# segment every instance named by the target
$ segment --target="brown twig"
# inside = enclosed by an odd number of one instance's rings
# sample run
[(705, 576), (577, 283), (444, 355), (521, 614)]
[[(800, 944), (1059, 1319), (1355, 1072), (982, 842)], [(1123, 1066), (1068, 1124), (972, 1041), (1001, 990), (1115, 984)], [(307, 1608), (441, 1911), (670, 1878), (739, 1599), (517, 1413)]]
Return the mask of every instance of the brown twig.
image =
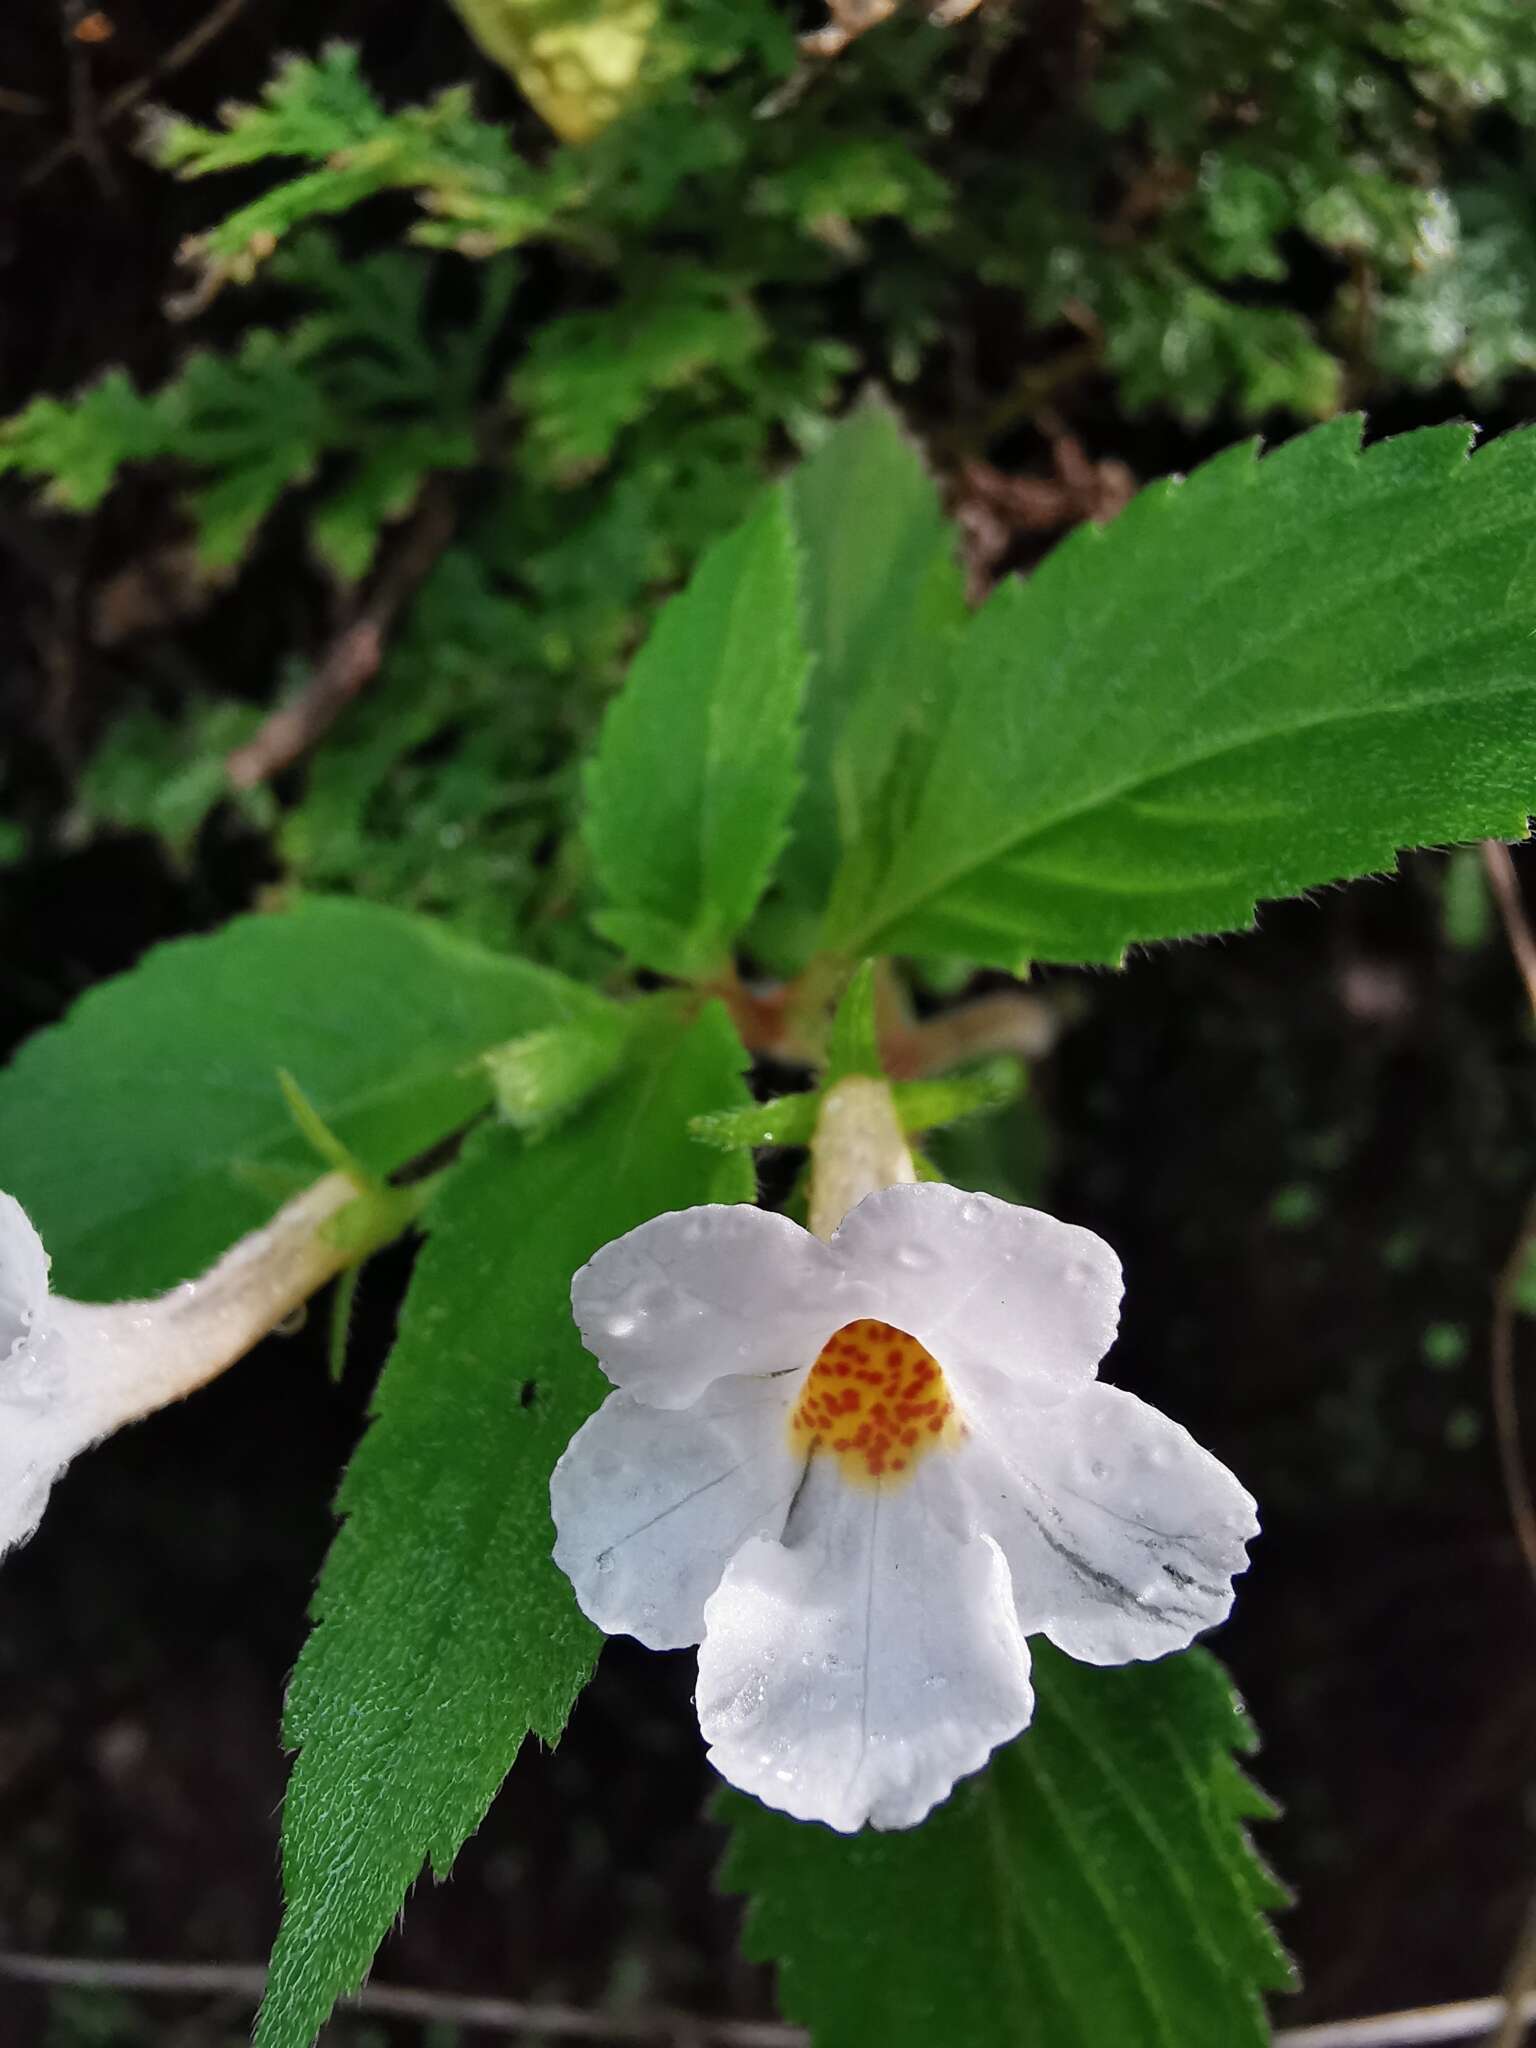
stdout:
[(104, 145), (100, 113), (95, 95), (89, 37), (84, 30), (89, 17), (84, 0), (64, 0), (63, 25), (67, 55), (70, 132), (68, 148), (82, 157), (94, 175), (103, 198), (115, 202), (121, 197), (120, 188)]
[(226, 771), (232, 786), (245, 791), (264, 782), (302, 757), (327, 731), (379, 670), (390, 628), (398, 612), (425, 579), (451, 538), (457, 513), (454, 499), (440, 479), (428, 483), (415, 516), (391, 553), (359, 614), (336, 635), (299, 695), (273, 711), (250, 739), (226, 758)]
[[(1511, 1517), (1533, 1585), (1536, 1589), (1536, 1508), (1522, 1443), (1515, 1373), (1515, 1335), (1522, 1279), (1536, 1246), (1536, 1200), (1533, 1196), (1514, 1246), (1496, 1281), (1490, 1347), (1491, 1396), (1501, 1474)], [(1483, 841), (1483, 860), (1512, 957), (1522, 977), (1532, 1012), (1536, 1017), (1536, 939), (1527, 920), (1519, 881), (1509, 849), (1503, 842)]]
[[(95, 129), (98, 136), (146, 99), (160, 83), (189, 64), (239, 16), (248, 0), (222, 0), (158, 60), (149, 71), (124, 85), (104, 101), (96, 112)], [(83, 149), (80, 137), (73, 133), (49, 149), (24, 175), (21, 188), (28, 189), (46, 180), (51, 174)]]
[[(924, 1079), (944, 1073), (961, 1064), (1006, 1052), (1035, 1060), (1050, 1054), (1071, 1016), (1071, 1003), (1020, 989), (993, 991), (929, 1017), (918, 1019), (901, 984), (883, 960), (877, 972), (875, 988), (876, 1028), (882, 1064), (892, 1079)], [(825, 1054), (822, 1019), (825, 1000), (837, 987), (803, 978), (757, 990), (743, 983), (733, 968), (704, 987), (704, 992), (724, 1002), (747, 1050), (795, 1065), (816, 1066)]]
[(1037, 1060), (1049, 1054), (1059, 1038), (1064, 1020), (1062, 1010), (1053, 1000), (1024, 991), (997, 991), (896, 1029), (881, 1020), (880, 1051), (888, 1073), (895, 1079), (917, 1079), (942, 1074), (965, 1062), (1004, 1053)]
[(1532, 1583), (1536, 1589), (1536, 1508), (1523, 1449), (1515, 1375), (1515, 1336), (1522, 1276), (1536, 1248), (1536, 1201), (1533, 1197), (1510, 1255), (1495, 1284), (1490, 1350), (1491, 1399), (1500, 1467), (1508, 1507)]
[[(1390, 2013), (1353, 2020), (1279, 2029), (1273, 2036), (1274, 2048), (1428, 2048), (1428, 2044), (1471, 2041), (1505, 2017), (1505, 2000), (1490, 1997)], [(1523, 2026), (1536, 2017), (1536, 2001), (1529, 2001), (1518, 2018)]]
[[(809, 2038), (802, 2029), (782, 2022), (702, 2018), (670, 2011), (607, 2016), (571, 2007), (374, 1984), (341, 2003), (350, 2011), (571, 2040), (711, 2044), (711, 2048), (805, 2048)], [(0, 1952), (0, 1978), (59, 1987), (110, 1989), (152, 1995), (228, 1996), (253, 2005), (264, 1995), (267, 1972), (261, 1964), (124, 1962)], [(1274, 2048), (1407, 2048), (1411, 2045), (1469, 2040), (1505, 2017), (1505, 2000), (1492, 1997), (1350, 2020), (1279, 2029), (1273, 2035)], [(1519, 2015), (1524, 2022), (1536, 2017), (1536, 1999), (1527, 1999)]]
[(1536, 1987), (1536, 1895), (1529, 1902), (1507, 1974), (1503, 1993), (1504, 2011), (1496, 2033), (1490, 2035), (1492, 2048), (1519, 2048), (1526, 2035), (1526, 2014)]
[[(563, 2005), (528, 2003), (511, 1999), (372, 1984), (340, 2003), (353, 2012), (557, 2039), (595, 2042), (708, 2043), (713, 2048), (807, 2048), (804, 2030), (780, 2022), (705, 2018), (665, 2011), (606, 2015)], [(121, 1962), (0, 1952), (0, 1977), (42, 1985), (110, 1989), (152, 1995), (230, 1995), (254, 2006), (265, 1994), (267, 1973), (262, 1964)]]
[(1498, 841), (1482, 841), (1481, 851), (1490, 886), (1503, 924), (1508, 945), (1523, 980), (1532, 1012), (1536, 1017), (1536, 940), (1526, 916), (1519, 881), (1508, 845)]

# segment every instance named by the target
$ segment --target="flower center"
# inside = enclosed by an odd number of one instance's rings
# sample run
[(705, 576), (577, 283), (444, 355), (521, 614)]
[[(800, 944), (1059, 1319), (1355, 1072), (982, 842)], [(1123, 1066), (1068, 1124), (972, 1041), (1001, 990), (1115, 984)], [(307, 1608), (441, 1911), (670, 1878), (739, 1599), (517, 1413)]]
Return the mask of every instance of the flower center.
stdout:
[(827, 1340), (811, 1369), (790, 1420), (791, 1443), (801, 1453), (829, 1452), (838, 1459), (844, 1478), (855, 1485), (904, 1477), (933, 1448), (955, 1445), (964, 1433), (941, 1367), (924, 1346), (908, 1333), (883, 1322), (861, 1318), (843, 1326)]

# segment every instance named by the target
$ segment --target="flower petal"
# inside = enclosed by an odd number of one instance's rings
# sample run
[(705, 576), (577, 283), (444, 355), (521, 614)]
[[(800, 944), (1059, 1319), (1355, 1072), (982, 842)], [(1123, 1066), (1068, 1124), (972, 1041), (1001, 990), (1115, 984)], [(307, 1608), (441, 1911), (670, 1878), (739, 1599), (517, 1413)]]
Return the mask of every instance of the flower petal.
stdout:
[(1118, 1258), (1096, 1234), (1035, 1210), (935, 1182), (893, 1186), (870, 1195), (850, 1212), (830, 1242), (852, 1288), (863, 1286), (879, 1297), (878, 1315), (917, 1336), (962, 1389), (969, 1373), (1002, 1373), (1028, 1381), (1034, 1400), (1059, 1398), (1090, 1380), (1116, 1332), (1122, 1281)]
[(1180, 1426), (1129, 1393), (1097, 1383), (1024, 1419), (1012, 1406), (969, 1412), (973, 1435), (956, 1455), (955, 1466), (971, 1495), (977, 1525), (996, 1538), (1008, 1560), (1020, 1622), (1027, 1634), (1041, 1633), (1079, 1660), (1106, 1665), (1157, 1657), (1186, 1647), (1196, 1635), (1224, 1621), (1234, 1598), (1232, 1578), (1247, 1567), (1246, 1543), (1259, 1531), (1255, 1504), (1233, 1475)]
[(830, 1459), (814, 1458), (784, 1541), (752, 1540), (740, 1551), (706, 1606), (697, 1695), (700, 1724), (714, 1765), (728, 1780), (798, 1818), (820, 1820), (843, 1832), (914, 1825), (1031, 1717), (1028, 1649), (1014, 1613), (1006, 1566), (995, 1543), (965, 1533), (952, 1480), (929, 1466), (901, 1487), (850, 1488)]
[(48, 1298), (45, 1314), (10, 1357), (0, 1361), (0, 1554), (28, 1539), (36, 1529), (54, 1484), (75, 1456), (145, 1410), (144, 1389), (161, 1372), (165, 1356), (175, 1357), (176, 1337), (165, 1325), (167, 1311), (154, 1302), (82, 1303), (56, 1296)]
[(712, 1382), (724, 1376), (763, 1374), (810, 1366), (825, 1339), (848, 1316), (837, 1302), (838, 1271), (827, 1246), (787, 1218), (746, 1205), (710, 1205), (659, 1215), (604, 1247), (576, 1275), (572, 1284), (572, 1310), (585, 1343), (612, 1381), (646, 1403), (669, 1408), (687, 1407)]
[(11, 1196), (0, 1191), (0, 1366), (18, 1352), (40, 1326), (48, 1296), (49, 1259), (40, 1238), (19, 1203)]
[(0, 1555), (30, 1538), (38, 1526), (53, 1486), (73, 1457), (90, 1442), (93, 1431), (80, 1425), (69, 1366), (69, 1346), (56, 1330), (46, 1326), (0, 1363)]
[(570, 1579), (583, 1612), (606, 1633), (629, 1633), (654, 1650), (697, 1643), (704, 1633), (703, 1608), (730, 1560), (748, 1537), (779, 1534), (799, 1482), (805, 1461), (791, 1450), (788, 1413), (795, 1381), (717, 1382), (692, 1408), (659, 1410), (622, 1391), (614, 1393), (573, 1438), (551, 1476), (551, 1506), (558, 1533), (553, 1558)]

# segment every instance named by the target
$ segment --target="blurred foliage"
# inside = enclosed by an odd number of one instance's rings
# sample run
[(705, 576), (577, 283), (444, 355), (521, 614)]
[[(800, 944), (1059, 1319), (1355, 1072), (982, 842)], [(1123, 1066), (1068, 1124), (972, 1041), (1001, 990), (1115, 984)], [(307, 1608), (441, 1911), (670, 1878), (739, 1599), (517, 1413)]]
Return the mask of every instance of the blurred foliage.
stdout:
[[(39, 481), (54, 504), (89, 511), (129, 465), (153, 463), (188, 482), (188, 512), (206, 563), (246, 559), (279, 501), (296, 491), (311, 557), (344, 594), (374, 570), (429, 472), (462, 471), (458, 538), (393, 631), (382, 671), (287, 789), (275, 844), (294, 877), (447, 913), (474, 931), (580, 966), (571, 766), (657, 594), (680, 579), (705, 539), (736, 519), (766, 466), (815, 442), (858, 377), (906, 389), (949, 455), (1007, 455), (1007, 435), (1092, 376), (1096, 421), (1153, 411), (1189, 423), (1300, 419), (1450, 380), (1485, 402), (1536, 361), (1536, 10), (1518, 0), (1026, 0), (941, 28), (905, 7), (828, 63), (799, 52), (789, 11), (766, 0), (672, 0), (615, 14), (629, 38), (621, 76), (539, 38), (591, 37), (593, 8), (482, 0), (458, 10), (530, 101), (510, 124), (483, 117), (467, 84), (406, 107), (386, 107), (351, 47), (284, 59), (257, 96), (208, 127), (161, 112), (145, 145), (168, 174), (196, 180), (239, 169), (243, 202), (195, 239), (185, 319), (249, 286), (253, 323), (224, 353), (199, 348), (154, 392), (114, 370), (73, 399), (42, 396), (0, 428), (0, 467)], [(168, 738), (141, 721), (109, 739), (82, 814), (155, 829), (184, 849), (219, 796), (230, 721), (194, 704), (176, 730), (174, 795), (157, 768)]]
[(0, 468), (47, 479), (47, 496), (60, 507), (85, 512), (100, 504), (124, 465), (169, 458), (206, 478), (187, 502), (201, 558), (208, 567), (230, 566), (248, 550), (257, 529), (286, 489), (309, 482), (327, 462), (342, 473), (322, 487), (309, 507), (309, 537), (321, 561), (340, 578), (353, 579), (369, 570), (382, 526), (409, 509), (427, 473), (474, 463), (477, 392), (488, 342), (502, 324), (512, 280), (505, 270), (490, 271), (473, 318), (446, 333), (429, 334), (426, 314), (431, 268), (397, 250), (347, 262), (327, 235), (316, 230), (284, 250), (274, 263), (274, 276), (308, 308), (287, 330), (253, 327), (231, 355), (195, 351), (177, 376), (153, 393), (141, 394), (122, 370), (113, 370), (71, 403), (38, 397), (0, 433)]

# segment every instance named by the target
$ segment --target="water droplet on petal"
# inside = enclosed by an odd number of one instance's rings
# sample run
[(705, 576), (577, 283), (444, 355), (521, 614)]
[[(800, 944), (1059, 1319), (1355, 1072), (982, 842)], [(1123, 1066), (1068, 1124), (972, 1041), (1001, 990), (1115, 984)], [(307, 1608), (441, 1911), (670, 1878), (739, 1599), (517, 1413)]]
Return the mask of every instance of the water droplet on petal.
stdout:
[(895, 1263), (906, 1270), (916, 1272), (931, 1271), (938, 1262), (931, 1248), (921, 1243), (908, 1242), (896, 1246), (894, 1253)]
[(606, 1574), (613, 1569), (613, 1558), (611, 1550), (603, 1550), (597, 1557), (595, 1567), (598, 1573)]
[(620, 1313), (609, 1316), (604, 1325), (605, 1332), (608, 1336), (621, 1339), (633, 1334), (637, 1326), (637, 1318), (630, 1314)]
[(934, 1673), (924, 1678), (923, 1685), (925, 1690), (940, 1691), (947, 1687), (947, 1677), (942, 1674)]
[(961, 1205), (958, 1211), (959, 1220), (965, 1224), (974, 1224), (981, 1219), (983, 1212), (981, 1205), (973, 1200), (966, 1200)]

